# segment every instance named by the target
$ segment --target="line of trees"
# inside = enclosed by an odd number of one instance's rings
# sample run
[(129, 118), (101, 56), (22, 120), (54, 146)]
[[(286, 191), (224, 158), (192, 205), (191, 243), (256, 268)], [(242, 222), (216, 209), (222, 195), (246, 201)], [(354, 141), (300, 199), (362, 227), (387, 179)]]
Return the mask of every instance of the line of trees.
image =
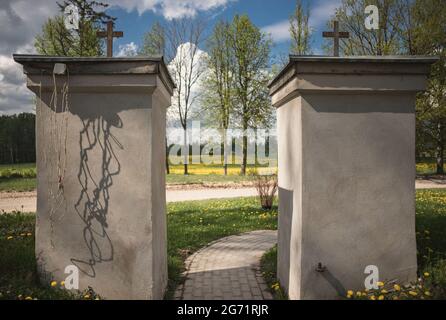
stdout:
[(22, 113), (17, 115), (4, 115), (0, 116), (0, 164), (31, 163), (36, 161), (35, 136), (35, 115), (31, 113)]
[[(268, 95), (267, 84), (271, 78), (270, 65), (271, 39), (250, 21), (249, 17), (236, 15), (231, 22), (218, 21), (209, 37), (204, 32), (207, 23), (198, 19), (177, 19), (163, 25), (156, 22), (145, 36), (140, 54), (146, 55), (155, 54), (162, 54), (165, 58), (177, 87), (170, 110), (170, 117), (177, 119), (184, 131), (183, 148), (182, 152), (184, 168), (184, 174), (188, 174), (189, 153), (187, 127), (193, 113), (193, 108), (196, 103), (200, 104), (200, 115), (219, 127), (222, 131), (223, 141), (227, 141), (225, 133), (229, 127), (245, 129), (271, 126), (273, 114)], [(241, 174), (246, 174), (248, 147), (248, 138), (243, 136)], [(227, 175), (227, 166), (230, 149), (227, 142), (222, 145), (224, 157), (224, 170)], [(201, 45), (206, 48), (206, 52), (200, 50)]]

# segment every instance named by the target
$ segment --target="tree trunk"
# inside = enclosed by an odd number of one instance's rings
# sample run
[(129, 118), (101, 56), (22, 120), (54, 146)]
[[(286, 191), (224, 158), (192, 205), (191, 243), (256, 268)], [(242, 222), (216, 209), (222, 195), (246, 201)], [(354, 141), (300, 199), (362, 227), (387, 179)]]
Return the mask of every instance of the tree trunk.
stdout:
[(228, 172), (228, 149), (226, 143), (227, 145), (227, 129), (223, 129), (223, 142), (222, 146), (223, 146), (224, 167), (224, 175), (227, 176)]
[(166, 148), (166, 155), (165, 159), (166, 163), (166, 173), (169, 174), (170, 174), (169, 156), (169, 149), (167, 141), (167, 137), (165, 140)]
[(258, 161), (258, 152), (257, 137), (257, 127), (255, 130), (255, 159), (254, 164), (255, 162), (255, 166), (257, 169)]
[(184, 170), (184, 175), (188, 175), (188, 170), (189, 154), (189, 150), (187, 138), (187, 130), (188, 129), (184, 128), (183, 139), (183, 144), (184, 142), (183, 148), (183, 152)]
[(243, 131), (245, 131), (243, 135), (243, 144), (242, 153), (243, 153), (242, 157), (241, 174), (242, 175), (246, 175), (247, 159), (247, 142), (246, 130)]
[(441, 122), (439, 122), (437, 126), (437, 132), (438, 136), (436, 152), (436, 173), (439, 174), (444, 174), (444, 149), (445, 145), (443, 135), (443, 126)]

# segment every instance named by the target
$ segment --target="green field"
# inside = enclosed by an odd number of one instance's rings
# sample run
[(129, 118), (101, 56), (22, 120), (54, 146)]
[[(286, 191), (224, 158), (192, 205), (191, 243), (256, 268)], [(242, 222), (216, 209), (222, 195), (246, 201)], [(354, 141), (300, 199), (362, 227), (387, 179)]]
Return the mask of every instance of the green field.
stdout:
[[(222, 166), (210, 165), (189, 165), (189, 175), (182, 174), (183, 170), (183, 165), (171, 166), (171, 174), (166, 175), (166, 185), (198, 185), (227, 184), (247, 184), (251, 179), (250, 174), (255, 167), (248, 167), (248, 175), (244, 176), (239, 174), (240, 170), (240, 166), (236, 165), (229, 166), (227, 176), (225, 176)], [(36, 173), (35, 164), (22, 164), (18, 165), (0, 165), (0, 192), (16, 192), (31, 191), (36, 189)], [(268, 168), (260, 168), (256, 171), (268, 170)]]
[[(251, 181), (250, 173), (256, 170), (260, 173), (265, 172), (275, 171), (274, 166), (272, 169), (261, 167), (248, 166), (248, 171), (246, 176), (240, 175), (240, 166), (234, 164), (228, 166), (228, 175), (225, 176), (221, 165), (190, 164), (189, 167), (189, 175), (183, 175), (183, 165), (171, 165), (171, 174), (166, 175), (166, 181), (167, 185), (202, 185), (206, 186), (216, 184), (245, 184)], [(17, 165), (0, 165), (0, 192), (23, 191), (31, 191), (36, 189), (36, 175), (35, 164), (21, 164)], [(422, 175), (429, 175), (435, 173), (435, 163), (431, 161), (417, 163), (417, 174)]]

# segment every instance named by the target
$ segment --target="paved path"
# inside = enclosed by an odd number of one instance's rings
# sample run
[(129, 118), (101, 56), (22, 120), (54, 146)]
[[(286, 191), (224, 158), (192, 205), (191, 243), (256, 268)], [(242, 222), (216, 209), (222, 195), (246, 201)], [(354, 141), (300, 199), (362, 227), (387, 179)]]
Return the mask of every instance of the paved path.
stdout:
[(264, 252), (274, 246), (277, 242), (277, 231), (265, 230), (260, 230), (220, 239), (212, 243), (193, 254), (186, 261), (187, 270), (185, 274), (186, 282), (178, 288), (175, 295), (175, 299), (184, 300), (221, 300), (242, 299), (257, 300), (272, 299), (259, 269), (260, 259)]

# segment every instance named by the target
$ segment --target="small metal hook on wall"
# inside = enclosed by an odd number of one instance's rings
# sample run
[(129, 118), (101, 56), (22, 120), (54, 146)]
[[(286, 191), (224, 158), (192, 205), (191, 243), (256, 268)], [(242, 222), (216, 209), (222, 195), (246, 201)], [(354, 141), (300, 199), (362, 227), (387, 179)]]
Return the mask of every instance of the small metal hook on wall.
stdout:
[(315, 270), (315, 271), (320, 273), (325, 272), (327, 268), (325, 267), (327, 266), (323, 266), (321, 262), (319, 262)]

